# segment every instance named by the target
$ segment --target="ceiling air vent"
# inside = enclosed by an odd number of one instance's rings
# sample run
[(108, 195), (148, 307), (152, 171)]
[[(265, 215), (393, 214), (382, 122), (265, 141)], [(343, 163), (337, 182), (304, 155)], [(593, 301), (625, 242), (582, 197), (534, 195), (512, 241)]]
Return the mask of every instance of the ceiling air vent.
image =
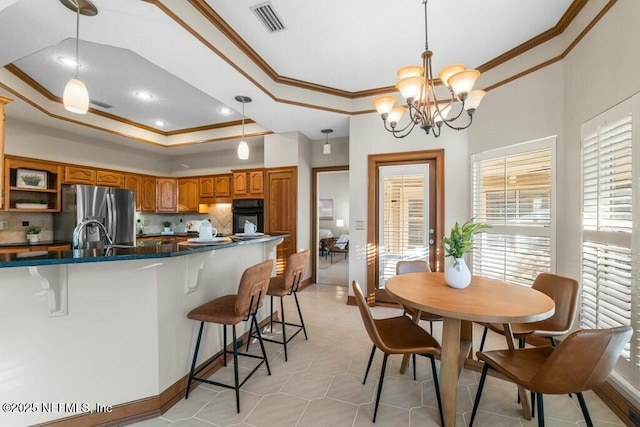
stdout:
[(271, 33), (279, 32), (287, 29), (270, 2), (265, 2), (250, 7), (254, 13), (267, 29)]
[(101, 107), (101, 108), (108, 109), (113, 108), (113, 106), (94, 99), (90, 99), (90, 104)]

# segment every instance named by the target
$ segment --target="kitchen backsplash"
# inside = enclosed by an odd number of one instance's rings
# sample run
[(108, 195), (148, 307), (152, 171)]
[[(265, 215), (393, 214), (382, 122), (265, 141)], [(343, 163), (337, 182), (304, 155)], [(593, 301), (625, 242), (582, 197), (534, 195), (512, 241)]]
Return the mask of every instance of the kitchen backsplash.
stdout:
[[(153, 234), (163, 232), (163, 222), (169, 220), (172, 224), (170, 229), (176, 233), (184, 233), (186, 229), (186, 223), (190, 221), (200, 221), (207, 218), (211, 220), (213, 226), (218, 229), (219, 233), (232, 234), (232, 213), (230, 204), (211, 205), (208, 214), (167, 214), (145, 213), (136, 213), (136, 222), (139, 218), (145, 234)], [(42, 227), (41, 240), (53, 240), (53, 214), (45, 213), (0, 212), (0, 221), (7, 221), (7, 228), (0, 230), (0, 244), (6, 244), (27, 242), (26, 235), (27, 226), (22, 226), (23, 222), (28, 222), (29, 226), (36, 225)]]

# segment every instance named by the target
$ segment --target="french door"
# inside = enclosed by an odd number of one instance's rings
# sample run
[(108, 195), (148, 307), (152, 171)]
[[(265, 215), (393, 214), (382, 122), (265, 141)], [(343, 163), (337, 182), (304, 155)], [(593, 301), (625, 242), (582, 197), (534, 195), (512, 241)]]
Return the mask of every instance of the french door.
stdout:
[(368, 299), (378, 302), (393, 302), (384, 289), (386, 280), (394, 276), (397, 262), (401, 260), (410, 260), (423, 259), (429, 262), (432, 271), (442, 271), (444, 258), (440, 242), (443, 236), (444, 220), (444, 150), (425, 151), (374, 155), (369, 155), (369, 204), (367, 274)]

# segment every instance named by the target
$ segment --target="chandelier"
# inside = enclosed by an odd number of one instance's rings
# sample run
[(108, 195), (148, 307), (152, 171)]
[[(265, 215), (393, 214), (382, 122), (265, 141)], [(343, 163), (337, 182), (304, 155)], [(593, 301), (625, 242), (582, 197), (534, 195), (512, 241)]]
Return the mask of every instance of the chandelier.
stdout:
[[(416, 124), (428, 134), (431, 130), (436, 138), (440, 136), (441, 129), (443, 124), (454, 130), (462, 130), (467, 128), (472, 124), (474, 112), (487, 92), (480, 90), (472, 90), (474, 84), (480, 75), (480, 71), (468, 69), (462, 64), (452, 64), (442, 69), (437, 76), (449, 93), (446, 99), (438, 99), (435, 89), (436, 83), (432, 70), (431, 60), (433, 53), (429, 50), (427, 26), (427, 0), (423, 0), (425, 23), (425, 50), (422, 54), (422, 66), (412, 65), (401, 68), (397, 71), (398, 80), (395, 86), (400, 92), (406, 102), (406, 106), (396, 105), (396, 96), (387, 95), (374, 98), (372, 102), (383, 121), (385, 129), (393, 134), (397, 138), (403, 138), (412, 132)], [(409, 110), (409, 122), (403, 128), (397, 125), (407, 109)], [(458, 126), (452, 123), (462, 116), (465, 110), (468, 118), (466, 125)], [(458, 111), (455, 115), (451, 116), (451, 111)]]

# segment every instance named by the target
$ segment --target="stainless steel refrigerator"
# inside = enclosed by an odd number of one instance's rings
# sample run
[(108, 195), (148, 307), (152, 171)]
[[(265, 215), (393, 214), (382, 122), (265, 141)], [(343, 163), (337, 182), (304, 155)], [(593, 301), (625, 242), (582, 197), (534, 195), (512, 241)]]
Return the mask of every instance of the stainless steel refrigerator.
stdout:
[[(59, 240), (72, 241), (73, 232), (77, 225), (88, 219), (96, 219), (104, 225), (114, 244), (135, 244), (135, 191), (115, 188), (81, 185), (62, 185), (61, 212), (54, 215), (54, 239)], [(104, 238), (98, 226), (88, 225), (79, 235), (79, 249), (100, 248), (104, 246)]]

